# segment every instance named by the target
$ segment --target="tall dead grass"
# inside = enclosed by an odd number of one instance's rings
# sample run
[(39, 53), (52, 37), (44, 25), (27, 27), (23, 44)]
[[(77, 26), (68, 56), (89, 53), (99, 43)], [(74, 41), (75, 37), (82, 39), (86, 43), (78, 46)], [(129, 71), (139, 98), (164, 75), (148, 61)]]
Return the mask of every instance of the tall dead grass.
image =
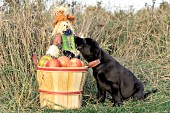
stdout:
[[(83, 15), (78, 13), (76, 14), (77, 19), (75, 28), (78, 34), (82, 34), (86, 37), (91, 37), (95, 39), (99, 42), (102, 47), (115, 57), (126, 66), (130, 68), (134, 73), (141, 77), (144, 76), (144, 80), (150, 81), (150, 84), (154, 83), (156, 86), (158, 83), (160, 77), (169, 78), (169, 68), (170, 38), (170, 13), (169, 15), (170, 10), (156, 9), (153, 11), (145, 9), (139, 11), (135, 14), (122, 12), (123, 11), (112, 13), (108, 12), (101, 8), (99, 9), (92, 7), (88, 7)], [(33, 108), (39, 110), (37, 89), (36, 74), (35, 68), (32, 62), (32, 55), (34, 52), (38, 54), (39, 57), (45, 54), (46, 50), (50, 43), (50, 40), (52, 28), (52, 23), (53, 19), (51, 10), (47, 11), (42, 9), (40, 5), (27, 4), (24, 6), (17, 6), (12, 8), (9, 13), (5, 14), (2, 18), (2, 24), (0, 24), (0, 85), (0, 103), (2, 103), (0, 106), (4, 112), (8, 110), (15, 111), (29, 109)]]

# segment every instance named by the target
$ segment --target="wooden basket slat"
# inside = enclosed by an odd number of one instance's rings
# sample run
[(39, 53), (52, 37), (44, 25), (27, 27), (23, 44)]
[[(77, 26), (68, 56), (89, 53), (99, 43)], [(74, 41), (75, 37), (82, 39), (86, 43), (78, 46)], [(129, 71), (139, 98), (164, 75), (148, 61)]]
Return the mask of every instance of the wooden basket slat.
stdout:
[[(52, 72), (53, 74), (53, 84), (55, 87), (54, 86), (54, 91), (59, 91), (59, 84), (58, 86), (59, 82), (59, 78), (62, 74), (63, 73), (58, 73)], [(61, 95), (55, 96), (54, 94), (54, 102), (56, 103), (60, 103), (60, 101)], [(54, 109), (59, 109), (60, 107), (56, 105), (54, 105)]]
[[(79, 88), (79, 87), (81, 80), (79, 80), (83, 77), (82, 76), (81, 74), (83, 73), (78, 72), (76, 73), (69, 73), (68, 87), (68, 91), (79, 91), (83, 90)], [(77, 107), (78, 107), (79, 102), (76, 101), (80, 101), (79, 98), (81, 94), (80, 95), (76, 95), (68, 96), (68, 106), (71, 106), (76, 108)]]
[(83, 89), (85, 83), (86, 77), (86, 73), (82, 73), (82, 77), (80, 87), (80, 89), (84, 90)]
[[(54, 90), (53, 87), (54, 89), (53, 85), (49, 84), (46, 83), (51, 82), (52, 82), (51, 79), (52, 81), (52, 77), (48, 75), (50, 74), (50, 73), (42, 71), (37, 71), (37, 80), (39, 83), (39, 89), (47, 90), (52, 91)], [(40, 93), (40, 99), (41, 107), (46, 106), (44, 105), (48, 105), (52, 107), (53, 107), (53, 104), (50, 102), (53, 102), (54, 98), (54, 95), (46, 96), (49, 94), (46, 94)], [(48, 76), (50, 77), (47, 77)]]
[[(73, 79), (74, 73), (69, 73), (68, 86), (68, 91), (72, 91), (73, 89)], [(68, 102), (67, 105), (69, 109), (72, 105), (72, 96), (69, 96), (68, 94)]]
[[(68, 91), (68, 87), (67, 83), (68, 79), (68, 72), (63, 72), (65, 73), (62, 73), (61, 77), (60, 75), (58, 80), (59, 82), (58, 86), (59, 88), (58, 92), (59, 91), (67, 92)], [(59, 103), (64, 103), (62, 104), (61, 105), (66, 107), (68, 102), (67, 101), (67, 95), (57, 95), (60, 96), (59, 101)]]
[[(81, 86), (82, 73), (75, 73), (75, 77), (76, 76), (75, 78), (74, 76), (75, 82), (73, 82), (76, 90), (82, 91), (84, 89), (81, 89), (80, 84)], [(73, 95), (73, 100), (77, 101), (76, 102), (75, 101), (73, 105), (78, 106), (79, 106), (79, 101), (81, 101), (79, 97), (82, 95), (75, 95), (74, 97)]]
[[(59, 90), (59, 86), (57, 85), (59, 84), (58, 81), (59, 83), (58, 79), (60, 75), (61, 77), (61, 73), (54, 73), (53, 71), (54, 76), (53, 74), (53, 84), (55, 87), (54, 86), (54, 91), (58, 91)], [(54, 101), (55, 103), (59, 103), (59, 96), (55, 96), (54, 94)], [(59, 109), (59, 107), (58, 106), (54, 106), (55, 109)]]

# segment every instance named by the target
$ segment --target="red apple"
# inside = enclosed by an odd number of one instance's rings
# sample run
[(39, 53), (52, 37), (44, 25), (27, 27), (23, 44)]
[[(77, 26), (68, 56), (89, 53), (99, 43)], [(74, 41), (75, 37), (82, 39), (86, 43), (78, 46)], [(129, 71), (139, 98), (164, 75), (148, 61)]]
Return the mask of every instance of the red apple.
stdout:
[(81, 60), (77, 58), (73, 58), (68, 62), (67, 67), (82, 67), (83, 65)]
[(52, 57), (48, 55), (45, 55), (41, 57), (39, 61), (39, 64), (37, 64), (41, 67), (45, 66), (47, 61), (51, 59), (52, 59)]
[(82, 61), (81, 60), (82, 66), (82, 67), (85, 66), (84, 62)]
[(47, 67), (60, 67), (61, 65), (60, 61), (54, 58), (53, 58), (49, 60), (48, 60), (45, 65)]
[(62, 56), (57, 59), (60, 61), (61, 65), (61, 67), (67, 67), (67, 65), (70, 60), (67, 56)]

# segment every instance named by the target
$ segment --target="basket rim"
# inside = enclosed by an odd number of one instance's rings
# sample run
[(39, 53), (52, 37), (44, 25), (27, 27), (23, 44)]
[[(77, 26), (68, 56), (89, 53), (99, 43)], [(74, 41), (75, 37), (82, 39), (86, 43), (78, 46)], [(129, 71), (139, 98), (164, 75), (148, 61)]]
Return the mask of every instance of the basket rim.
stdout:
[(38, 66), (36, 70), (39, 71), (60, 71), (64, 72), (62, 71), (75, 72), (85, 72), (89, 69), (88, 68), (87, 66), (83, 67), (40, 67)]

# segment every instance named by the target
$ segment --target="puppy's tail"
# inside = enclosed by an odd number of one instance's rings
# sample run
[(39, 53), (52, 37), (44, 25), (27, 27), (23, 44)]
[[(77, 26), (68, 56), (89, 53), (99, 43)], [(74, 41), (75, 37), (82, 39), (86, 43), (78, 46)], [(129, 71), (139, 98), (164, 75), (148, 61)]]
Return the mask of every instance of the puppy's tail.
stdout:
[(145, 92), (144, 97), (145, 98), (147, 98), (150, 94), (155, 93), (159, 90), (155, 89), (152, 89), (152, 90)]

